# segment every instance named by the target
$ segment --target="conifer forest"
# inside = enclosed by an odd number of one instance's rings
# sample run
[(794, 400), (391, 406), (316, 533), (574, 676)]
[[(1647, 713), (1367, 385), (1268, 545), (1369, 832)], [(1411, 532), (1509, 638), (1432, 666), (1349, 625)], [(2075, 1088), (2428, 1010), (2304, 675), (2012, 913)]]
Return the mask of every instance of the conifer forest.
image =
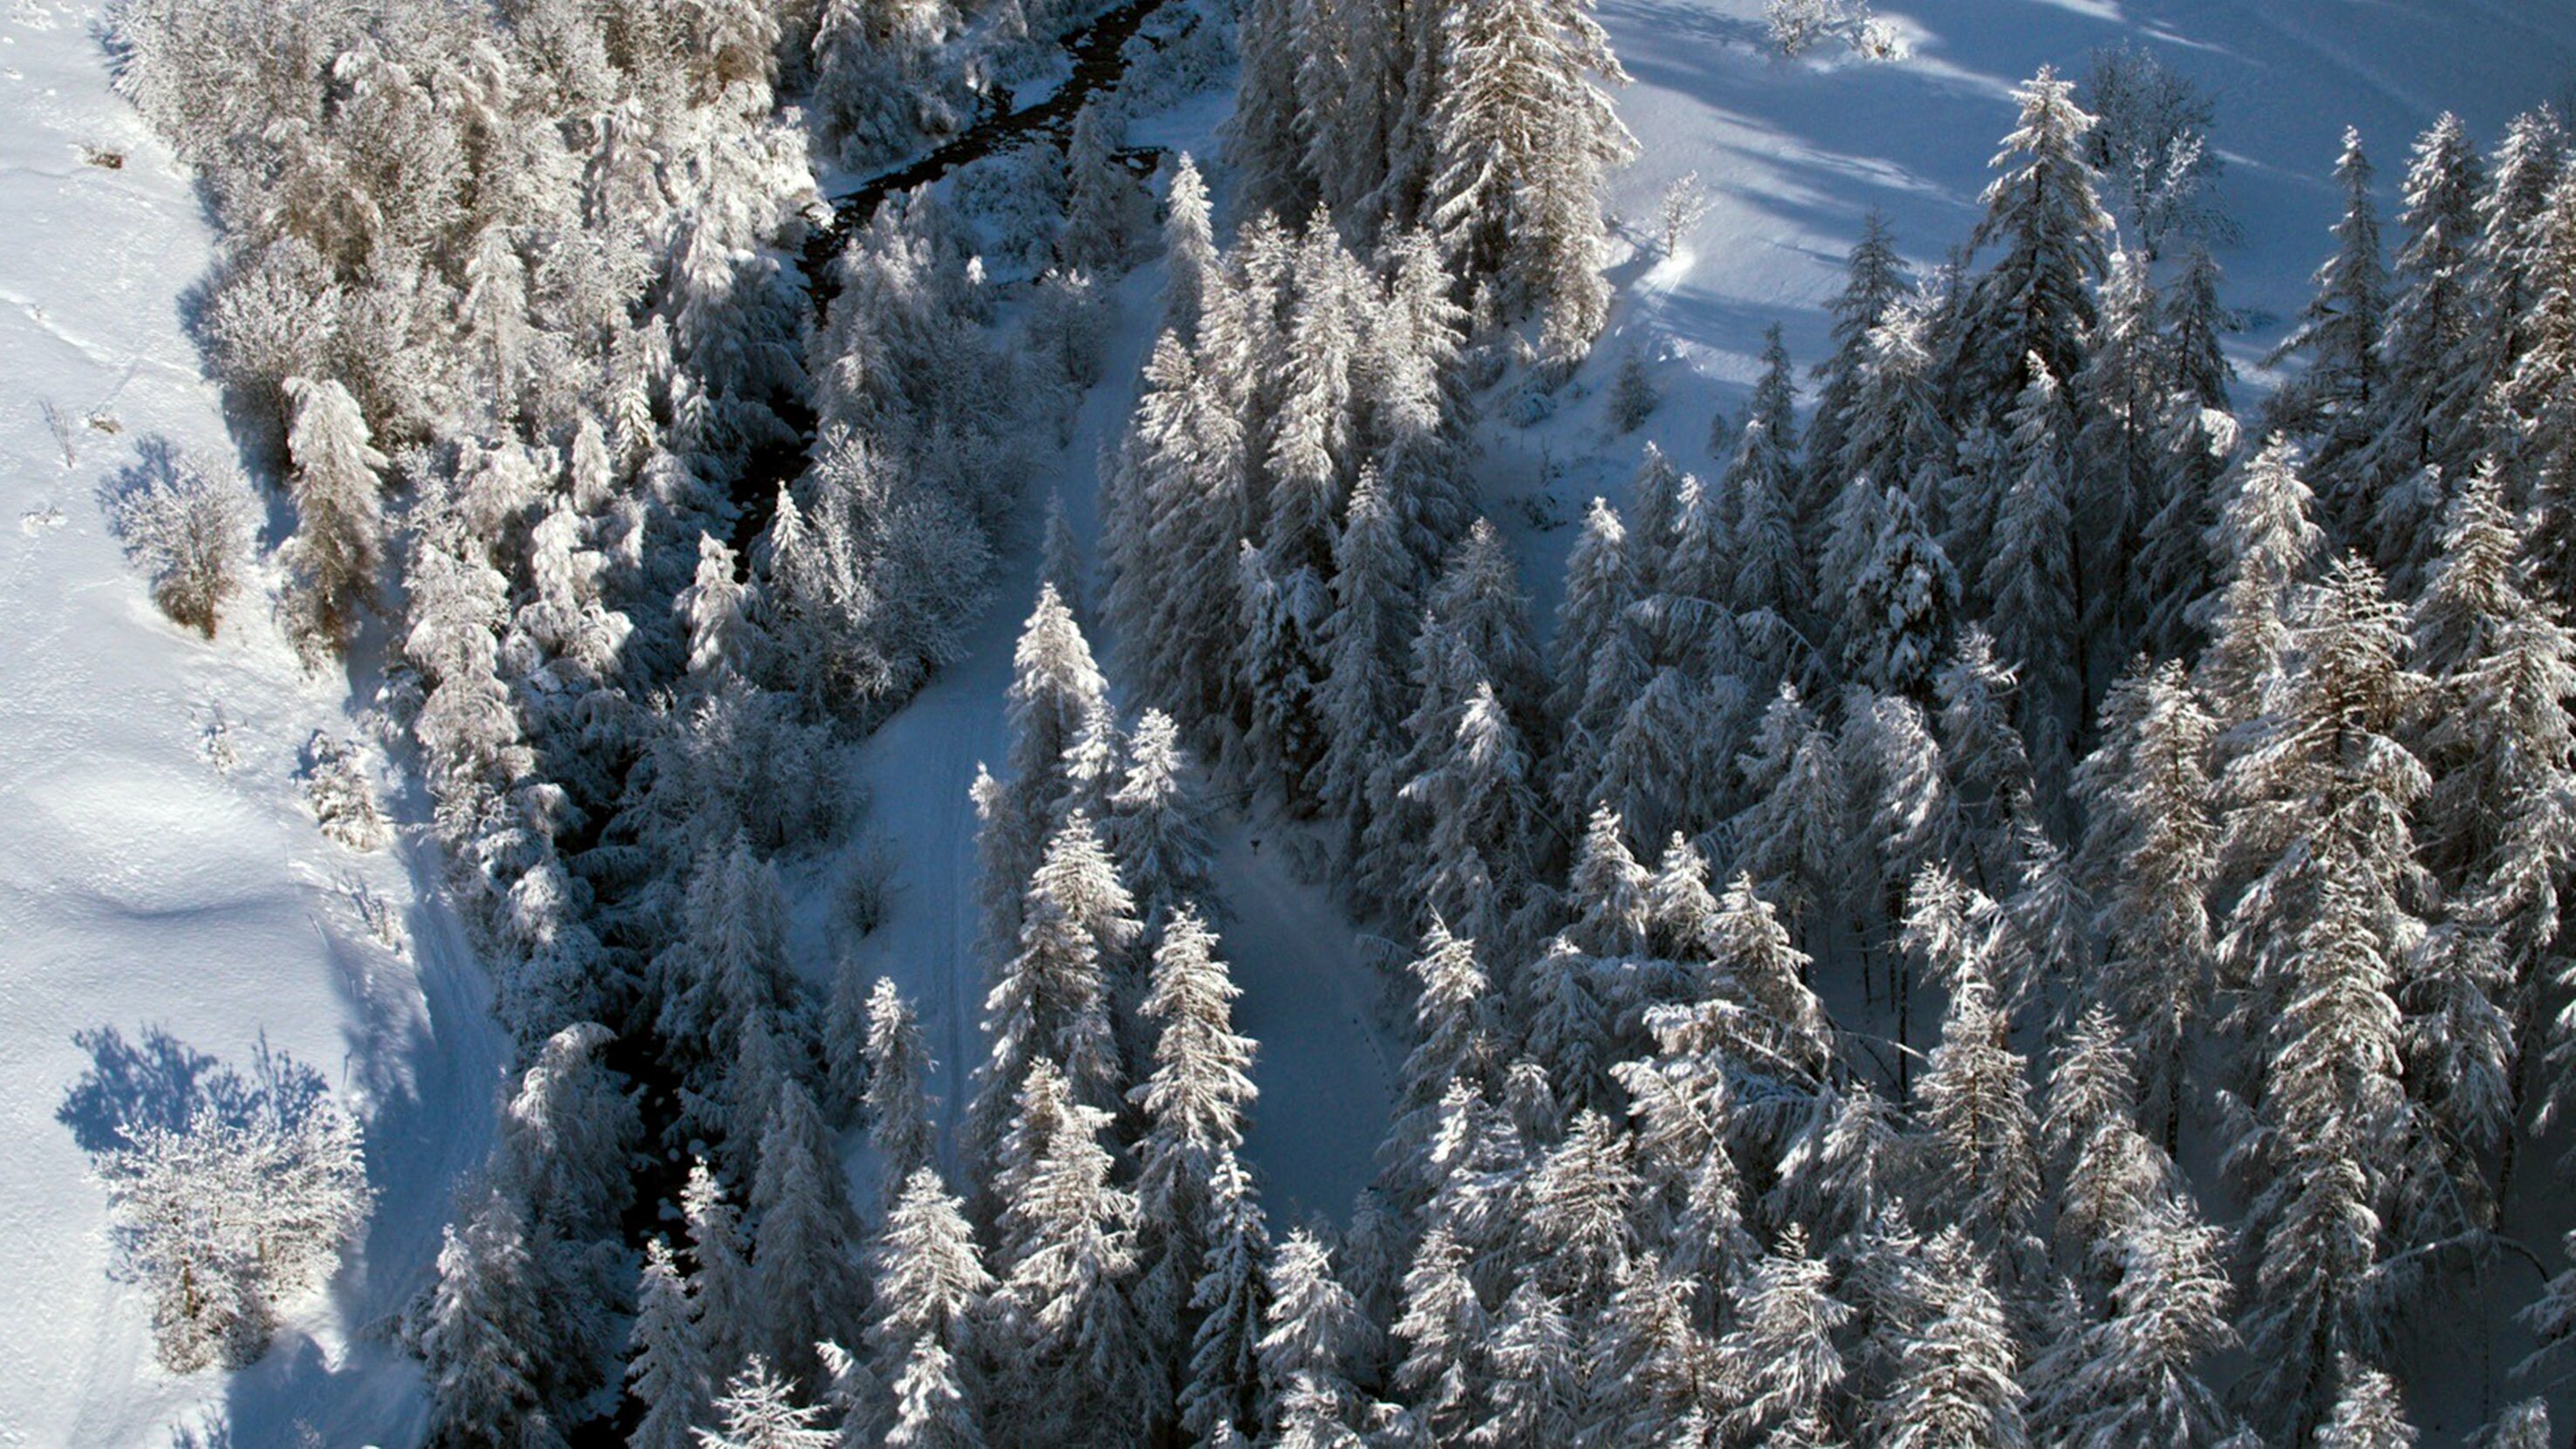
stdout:
[(2560, 0), (1978, 0), (461, 0), (19, 0), (1, 25), (0, 451), (21, 527), (0, 546), (0, 1081), (10, 1099), (0, 1444), (468, 1449), (1861, 1449), (2554, 1449), (2576, 1437), (2576, 558), (2576, 11)]

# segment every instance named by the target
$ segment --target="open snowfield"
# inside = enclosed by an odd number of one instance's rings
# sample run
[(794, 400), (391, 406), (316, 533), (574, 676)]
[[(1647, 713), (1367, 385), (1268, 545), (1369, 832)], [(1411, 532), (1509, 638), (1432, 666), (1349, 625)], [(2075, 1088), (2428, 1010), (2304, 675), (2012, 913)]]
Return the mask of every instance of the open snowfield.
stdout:
[[(105, 524), (98, 494), (148, 436), (223, 455), (233, 447), (184, 322), (186, 293), (211, 263), (211, 237), (187, 177), (108, 88), (91, 5), (12, 0), (0, 12), (0, 626), (0, 1197), (0, 1237), (13, 1266), (0, 1287), (0, 1445), (163, 1445), (175, 1426), (228, 1418), (240, 1446), (293, 1443), (300, 1422), (331, 1445), (410, 1441), (418, 1377), (385, 1328), (433, 1260), (453, 1178), (481, 1158), (502, 1049), (485, 1017), (483, 979), (420, 845), (356, 855), (318, 833), (293, 774), (312, 730), (358, 735), (362, 692), (301, 673), (260, 598), (238, 600), (216, 644), (182, 633), (155, 612)], [(1825, 302), (1868, 208), (1884, 209), (1907, 256), (1926, 263), (1967, 236), (2014, 85), (2047, 62), (2075, 72), (2095, 45), (2138, 40), (2215, 93), (2222, 199), (2249, 239), (2219, 254), (2247, 368), (2303, 302), (2338, 203), (2327, 176), (2344, 124), (2359, 126), (2379, 167), (2386, 213), (2413, 136), (2449, 107), (2484, 147), (2511, 113), (2576, 89), (2576, 9), (2563, 0), (1924, 0), (1885, 8), (1912, 48), (1902, 61), (1779, 60), (1764, 48), (1760, 0), (1604, 0), (1602, 18), (1635, 82), (1617, 101), (1643, 152), (1613, 191), (1631, 242), (1610, 331), (1558, 415), (1534, 429), (1485, 426), (1484, 503), (1519, 543), (1542, 613), (1586, 499), (1621, 495), (1644, 439), (1704, 470), (1711, 415), (1741, 405), (1768, 324), (1780, 322), (1801, 369), (1824, 354)], [(103, 1195), (87, 1177), (82, 1112), (57, 1115), (95, 1058), (74, 1035), (114, 1027), (132, 1044), (155, 1026), (204, 1054), (245, 1065), (258, 1038), (318, 1069), (365, 1115), (379, 1214), (328, 1297), (300, 1306), (255, 1370), (174, 1378), (153, 1365), (145, 1300), (110, 1277)], [(1262, 1041), (1250, 1148), (1277, 1222), (1342, 1213), (1369, 1173), (1398, 1049), (1374, 1017), (1375, 951), (1253, 822), (1229, 817), (1220, 837), (1223, 951), (1246, 990), (1237, 1023)], [(1035, 526), (1013, 540), (970, 651), (856, 753), (851, 766), (872, 797), (864, 822), (897, 862), (890, 916), (858, 949), (920, 1002), (948, 1114), (963, 1110), (984, 989), (972, 952), (974, 768), (1000, 762), (1011, 647), (1035, 587)], [(1054, 470), (1077, 530), (1091, 534), (1094, 452), (1123, 425), (1161, 274), (1147, 267), (1123, 286), (1125, 326)], [(1597, 393), (1627, 348), (1645, 349), (1666, 402), (1637, 435), (1609, 435)], [(1670, 259), (1646, 241), (1656, 193), (1695, 170), (1715, 205)], [(1205, 98), (1136, 125), (1132, 138), (1211, 154), (1222, 105)], [(2455, 1442), (2479, 1404), (2419, 1404), (2428, 1443)], [(401, 952), (370, 936), (362, 895), (405, 924)], [(219, 770), (204, 743), (219, 708), (237, 764)], [(70, 460), (43, 417), (46, 401), (69, 420)], [(145, 1078), (133, 1096), (166, 1105), (168, 1083)]]
[[(454, 1173), (481, 1158), (499, 1057), (479, 970), (448, 911), (413, 887), (435, 864), (406, 843), (361, 856), (322, 837), (293, 777), (313, 729), (356, 735), (343, 680), (302, 676), (262, 597), (240, 599), (213, 646), (175, 628), (154, 609), (109, 532), (98, 494), (153, 435), (222, 457), (233, 447), (182, 320), (182, 295), (211, 262), (211, 239), (187, 177), (108, 87), (105, 60), (90, 32), (95, 8), (21, 1), (0, 17), (0, 372), (0, 835), (0, 1238), (13, 1265), (0, 1292), (0, 1445), (115, 1446), (168, 1443), (172, 1425), (227, 1417), (239, 1446), (293, 1443), (302, 1422), (332, 1445), (406, 1441), (417, 1412), (417, 1372), (383, 1330), (434, 1261)], [(157, 1026), (192, 1050), (246, 1069), (259, 1038), (321, 1072), (364, 1117), (379, 1214), (328, 1297), (296, 1306), (267, 1359), (246, 1374), (173, 1377), (154, 1365), (145, 1297), (110, 1278), (104, 1202), (80, 1143), (107, 1129), (97, 1112), (57, 1113), (94, 1060), (73, 1035), (113, 1027), (131, 1047)], [(110, 1096), (147, 1111), (178, 1100), (171, 1076), (142, 1070)], [(407, 952), (378, 945), (360, 912), (362, 892), (407, 928)], [(203, 746), (219, 710), (237, 763), (220, 771)], [(50, 401), (68, 417), (75, 459), (68, 463), (39, 408)], [(121, 168), (87, 163), (85, 147), (123, 154)]]

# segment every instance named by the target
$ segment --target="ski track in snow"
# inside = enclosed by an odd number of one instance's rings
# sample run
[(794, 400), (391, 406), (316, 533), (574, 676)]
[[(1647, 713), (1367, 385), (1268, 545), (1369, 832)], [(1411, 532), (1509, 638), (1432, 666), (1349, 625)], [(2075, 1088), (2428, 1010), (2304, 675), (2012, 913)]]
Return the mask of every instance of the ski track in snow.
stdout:
[[(212, 265), (211, 237), (191, 180), (109, 88), (92, 7), (21, 0), (0, 17), (0, 212), (12, 230), (0, 275), (0, 508), (34, 522), (0, 539), (0, 942), (0, 1234), (14, 1260), (0, 1303), (12, 1350), (0, 1358), (0, 1445), (161, 1446), (175, 1424), (228, 1420), (241, 1446), (293, 1443), (302, 1424), (332, 1444), (405, 1443), (419, 1424), (419, 1371), (386, 1330), (431, 1269), (455, 1178), (481, 1159), (501, 1056), (474, 951), (436, 889), (436, 849), (410, 839), (362, 856), (323, 839), (302, 804), (296, 757), (312, 729), (358, 734), (344, 682), (303, 677), (258, 588), (236, 600), (211, 646), (162, 620), (109, 534), (98, 498), (142, 438), (163, 434), (210, 457), (234, 451), (181, 319), (181, 297)], [(158, 1026), (194, 1049), (244, 1068), (260, 1036), (327, 1077), (364, 1121), (379, 1209), (328, 1291), (288, 1309), (270, 1354), (247, 1372), (170, 1376), (153, 1362), (145, 1295), (110, 1278), (103, 1197), (57, 1108), (91, 1062), (71, 1034), (111, 1026), (131, 1042)], [(410, 949), (401, 957), (374, 942), (351, 897), (361, 888), (406, 924)], [(201, 730), (216, 707), (230, 720), (239, 766), (222, 775), (201, 755)], [(50, 401), (69, 419), (76, 453), (70, 467), (40, 412)], [(90, 145), (124, 153), (117, 170), (83, 163)], [(397, 791), (387, 805), (408, 821), (422, 812)]]

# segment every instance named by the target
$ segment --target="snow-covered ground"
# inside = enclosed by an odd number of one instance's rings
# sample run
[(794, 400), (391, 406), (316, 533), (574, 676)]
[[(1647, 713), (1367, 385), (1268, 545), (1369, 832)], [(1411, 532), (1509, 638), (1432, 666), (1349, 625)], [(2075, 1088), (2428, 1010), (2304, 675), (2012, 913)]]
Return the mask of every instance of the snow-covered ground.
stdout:
[[(210, 234), (188, 177), (109, 88), (92, 6), (15, 0), (0, 20), (0, 301), (0, 801), (0, 1232), (13, 1268), (0, 1282), (0, 1446), (159, 1446), (176, 1425), (222, 1414), (240, 1446), (293, 1443), (302, 1422), (332, 1445), (407, 1441), (418, 1405), (418, 1372), (383, 1330), (434, 1260), (454, 1173), (480, 1159), (499, 1060), (477, 965), (452, 916), (413, 882), (436, 876), (426, 848), (357, 855), (322, 837), (302, 803), (298, 755), (313, 729), (356, 735), (343, 680), (304, 677), (260, 598), (241, 599), (211, 646), (162, 619), (105, 525), (100, 492), (156, 435), (220, 458), (233, 448), (183, 321), (183, 294), (211, 265)], [(250, 1373), (172, 1377), (153, 1362), (145, 1297), (110, 1278), (104, 1202), (75, 1134), (96, 1118), (57, 1114), (95, 1059), (73, 1036), (112, 1027), (132, 1046), (156, 1026), (197, 1052), (245, 1067), (260, 1038), (321, 1072), (364, 1118), (380, 1212), (325, 1298), (295, 1306), (270, 1355)], [(401, 954), (376, 942), (360, 899), (376, 900), (410, 937)], [(219, 771), (205, 744), (219, 710), (236, 764)], [(48, 402), (69, 420), (71, 463), (42, 415)], [(129, 1095), (148, 1103), (168, 1086), (146, 1074)], [(87, 160), (90, 150), (122, 155), (116, 168)]]

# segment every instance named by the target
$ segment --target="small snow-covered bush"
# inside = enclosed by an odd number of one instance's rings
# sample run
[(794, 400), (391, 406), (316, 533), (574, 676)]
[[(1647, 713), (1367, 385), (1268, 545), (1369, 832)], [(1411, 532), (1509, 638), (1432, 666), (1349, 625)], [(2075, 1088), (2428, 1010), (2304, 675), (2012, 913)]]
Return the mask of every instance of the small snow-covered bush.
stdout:
[(108, 1191), (118, 1274), (145, 1287), (152, 1297), (155, 1344), (163, 1366), (181, 1374), (216, 1364), (239, 1368), (264, 1353), (279, 1309), (327, 1280), (371, 1206), (358, 1126), (330, 1099), (318, 1075), (262, 1048), (257, 1076), (247, 1082), (223, 1069), (181, 1120), (128, 1124), (120, 1146), (101, 1154), (96, 1173)]
[(1904, 59), (1908, 53), (1900, 31), (1892, 23), (1882, 19), (1870, 18), (1861, 25), (1854, 40), (1854, 49), (1864, 60), (1890, 62)]
[(150, 579), (154, 601), (171, 620), (214, 638), (223, 604), (240, 588), (241, 577), (254, 553), (255, 500), (239, 472), (225, 465), (203, 463), (158, 438), (145, 444), (141, 462), (124, 473), (124, 487), (110, 503), (112, 524), (129, 554)]
[(360, 851), (372, 851), (385, 843), (387, 828), (373, 785), (355, 746), (317, 730), (306, 749), (306, 796), (324, 833), (341, 844)]
[(1783, 55), (1793, 57), (1801, 55), (1831, 30), (1841, 17), (1840, 0), (1769, 0), (1765, 16), (1772, 42)]
[(897, 858), (891, 846), (883, 837), (875, 837), (846, 860), (836, 892), (840, 922), (854, 941), (870, 934), (884, 921), (894, 893)]

